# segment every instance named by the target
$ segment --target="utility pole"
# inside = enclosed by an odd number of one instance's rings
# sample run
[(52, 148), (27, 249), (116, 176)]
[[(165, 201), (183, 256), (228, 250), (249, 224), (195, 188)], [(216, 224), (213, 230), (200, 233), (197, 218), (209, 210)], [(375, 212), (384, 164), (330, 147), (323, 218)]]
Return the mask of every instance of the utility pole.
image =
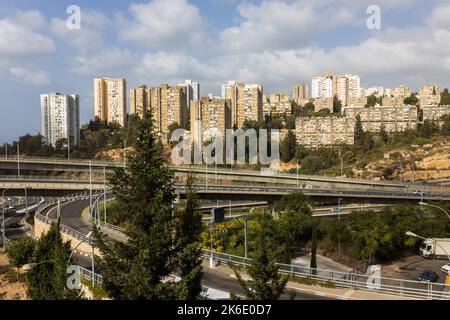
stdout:
[(90, 190), (90, 194), (89, 201), (90, 199), (89, 214), (90, 218), (92, 218), (92, 160), (90, 160), (89, 163), (89, 180)]
[(104, 165), (103, 169), (104, 183), (104, 217), (105, 225), (107, 222), (107, 212), (106, 195), (106, 170)]
[(206, 182), (206, 190), (208, 190), (208, 163), (206, 159), (206, 172), (205, 170), (206, 180), (205, 178)]
[(68, 164), (70, 161), (70, 133), (68, 133), (67, 144), (68, 153), (67, 154)]
[(17, 145), (17, 163), (18, 173), (18, 177), (20, 177), (20, 147), (18, 142)]
[(8, 143), (5, 143), (5, 155), (7, 161), (8, 159)]
[(297, 189), (299, 186), (299, 169), (298, 158), (296, 161), (296, 177)]
[(244, 219), (244, 229), (245, 245), (245, 258), (248, 258), (248, 246), (247, 231), (248, 223), (248, 219), (246, 216)]

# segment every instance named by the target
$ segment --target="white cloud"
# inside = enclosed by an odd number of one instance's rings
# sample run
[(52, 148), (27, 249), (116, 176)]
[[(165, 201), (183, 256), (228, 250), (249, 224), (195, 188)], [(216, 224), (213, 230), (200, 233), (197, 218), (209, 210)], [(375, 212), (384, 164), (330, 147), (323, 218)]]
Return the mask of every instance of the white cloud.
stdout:
[(106, 47), (99, 51), (86, 55), (75, 56), (68, 61), (69, 67), (77, 74), (88, 76), (98, 76), (107, 73), (116, 73), (120, 76), (119, 72), (123, 73), (128, 72), (130, 67), (135, 66), (136, 60), (132, 53), (128, 50), (114, 47)]
[(77, 48), (80, 52), (85, 53), (92, 51), (96, 51), (100, 48), (104, 46), (103, 29), (109, 25), (109, 21), (102, 13), (91, 10), (81, 10), (81, 29), (69, 29), (66, 25), (66, 20), (59, 18), (52, 18), (49, 28), (50, 32), (56, 35), (71, 46)]
[(9, 72), (15, 81), (25, 84), (29, 84), (37, 86), (46, 86), (50, 84), (50, 79), (49, 74), (41, 70), (30, 70), (23, 67), (18, 66), (16, 67), (10, 67)]
[(202, 17), (197, 7), (188, 3), (186, 0), (153, 0), (146, 4), (132, 4), (129, 9), (132, 17), (131, 22), (122, 17), (121, 30), (119, 34), (120, 38), (125, 41), (137, 43), (145, 47), (154, 48), (159, 50), (167, 47), (174, 48), (184, 48), (202, 45), (205, 38), (204, 34)]
[(434, 8), (430, 16), (427, 20), (429, 25), (433, 26), (446, 28), (450, 28), (450, 5), (448, 4), (446, 5), (441, 5)]
[(24, 12), (22, 11), (17, 13), (16, 17), (11, 19), (6, 19), (0, 20), (0, 57), (16, 58), (19, 56), (26, 56), (49, 55), (55, 51), (55, 47), (53, 42), (50, 38), (43, 34), (37, 32), (32, 28), (43, 27), (46, 22), (38, 12), (34, 11)]
[(284, 49), (297, 48), (308, 43), (316, 34), (337, 27), (345, 25), (352, 25), (358, 22), (347, 8), (341, 7), (330, 7), (317, 5), (315, 2), (305, 2), (303, 1), (291, 2), (271, 0), (265, 0), (258, 5), (244, 2), (238, 6), (238, 10), (243, 20), (240, 25), (228, 28), (222, 31), (220, 35), (221, 49), (233, 52), (246, 52), (250, 51), (254, 52), (271, 49), (277, 50)]

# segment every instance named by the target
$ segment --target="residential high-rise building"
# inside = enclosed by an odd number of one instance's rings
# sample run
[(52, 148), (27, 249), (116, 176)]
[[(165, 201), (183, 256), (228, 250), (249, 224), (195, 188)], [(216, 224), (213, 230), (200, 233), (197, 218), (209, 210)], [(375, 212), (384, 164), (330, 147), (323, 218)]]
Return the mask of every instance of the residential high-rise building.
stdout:
[(186, 125), (188, 121), (188, 112), (186, 96), (186, 86), (170, 86), (167, 84), (161, 84), (160, 87), (154, 87), (150, 89), (150, 107), (152, 111), (152, 115), (155, 122), (155, 126), (157, 131), (164, 134), (169, 134), (169, 126), (174, 123), (177, 123), (182, 126)]
[(299, 103), (299, 102), (309, 98), (309, 89), (308, 85), (303, 83), (298, 83), (300, 84), (296, 84), (293, 88), (292, 98), (298, 105)]
[(360, 98), (361, 96), (360, 76), (350, 74), (346, 74), (345, 76), (348, 80), (348, 87), (347, 94), (347, 98)]
[(404, 85), (401, 85), (398, 87), (393, 88), (391, 93), (393, 97), (400, 97), (405, 98), (410, 96), (412, 92), (410, 88)]
[(339, 100), (341, 101), (342, 105), (346, 106), (348, 102), (349, 80), (346, 76), (338, 76), (337, 79), (337, 91), (336, 95)]
[(331, 78), (329, 77), (322, 77), (318, 76), (320, 77), (315, 77), (312, 79), (311, 86), (311, 97), (314, 98), (328, 98), (333, 97), (333, 82)]
[(263, 114), (264, 116), (268, 115), (272, 116), (276, 115), (277, 116), (290, 115), (292, 112), (292, 106), (290, 98), (288, 93), (282, 92), (271, 93), (270, 98), (267, 98), (264, 94), (263, 99)]
[[(193, 102), (190, 112), (190, 123), (191, 139), (202, 142), (209, 139), (219, 134), (225, 137), (225, 130), (231, 128), (231, 101), (226, 99), (222, 99), (206, 97), (203, 97), (199, 100)], [(199, 126), (199, 120), (201, 126)]]
[(55, 147), (58, 140), (66, 138), (71, 146), (78, 145), (80, 141), (80, 125), (79, 102), (79, 95), (66, 95), (58, 93), (40, 94), (41, 118), (41, 135), (44, 137), (46, 144), (51, 145)]
[(437, 85), (431, 84), (427, 84), (420, 89), (419, 96), (419, 103), (421, 107), (425, 106), (438, 105), (441, 101), (441, 91), (439, 86)]
[(138, 87), (130, 89), (130, 114), (136, 114), (140, 117), (142, 118), (144, 111), (148, 111), (150, 108), (151, 92), (150, 88), (147, 88), (146, 85), (142, 85)]
[(190, 107), (192, 101), (198, 101), (200, 98), (200, 84), (197, 82), (190, 80), (185, 80), (184, 84), (180, 84), (179, 86), (185, 86), (186, 88), (186, 102), (188, 107)]
[(95, 116), (99, 118), (101, 121), (109, 123), (117, 123), (124, 127), (126, 120), (127, 113), (126, 102), (126, 80), (122, 78), (98, 78), (94, 80), (94, 104)]
[(258, 84), (245, 84), (241, 82), (230, 81), (226, 84), (222, 85), (222, 97), (231, 100), (231, 107), (232, 125), (242, 128), (245, 120), (251, 120), (258, 121), (262, 120), (263, 111), (263, 87)]

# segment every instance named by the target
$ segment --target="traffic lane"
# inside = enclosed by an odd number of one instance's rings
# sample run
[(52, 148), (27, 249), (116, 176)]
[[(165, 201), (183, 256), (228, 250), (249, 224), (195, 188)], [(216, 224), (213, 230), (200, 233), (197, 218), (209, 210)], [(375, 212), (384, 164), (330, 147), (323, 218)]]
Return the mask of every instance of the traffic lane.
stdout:
[[(237, 295), (244, 296), (244, 292), (237, 279), (232, 277), (229, 275), (213, 271), (207, 268), (203, 268), (202, 285), (206, 287), (215, 289), (227, 292), (232, 292)], [(289, 292), (296, 292), (295, 300), (331, 300), (331, 298), (302, 293), (297, 291), (289, 290), (287, 288), (280, 298), (282, 300), (289, 300)]]
[[(82, 212), (85, 208), (89, 206), (90, 202), (89, 200), (84, 199), (82, 200), (77, 200), (66, 203), (60, 205), (60, 212), (61, 224), (85, 234), (89, 233), (91, 230), (90, 224), (84, 221), (81, 216)], [(45, 214), (48, 214), (48, 218), (56, 219), (57, 211), (57, 205), (50, 207), (50, 209), (46, 210)]]

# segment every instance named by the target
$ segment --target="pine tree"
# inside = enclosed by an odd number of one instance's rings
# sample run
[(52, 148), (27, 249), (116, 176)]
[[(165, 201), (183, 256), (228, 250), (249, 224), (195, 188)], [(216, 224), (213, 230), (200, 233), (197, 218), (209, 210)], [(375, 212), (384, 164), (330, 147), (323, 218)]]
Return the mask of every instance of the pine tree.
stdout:
[(290, 161), (295, 155), (296, 142), (296, 138), (292, 130), (289, 130), (287, 135), (285, 139), (281, 142), (280, 148), (281, 160), (286, 163)]
[(177, 217), (176, 230), (176, 238), (178, 253), (177, 262), (181, 278), (182, 278), (177, 289), (178, 294), (176, 298), (184, 300), (195, 300), (200, 294), (202, 289), (201, 285), (202, 271), (202, 263), (201, 250), (198, 243), (202, 229), (202, 217), (200, 212), (198, 211), (199, 203), (194, 186), (195, 178), (193, 174), (188, 174), (186, 185), (187, 189), (186, 198), (186, 208), (180, 211)]
[(129, 239), (125, 244), (115, 241), (107, 244), (94, 227), (94, 234), (97, 240), (97, 246), (102, 253), (98, 263), (103, 275), (103, 287), (111, 298), (118, 299), (174, 299), (176, 296), (173, 282), (161, 281), (175, 270), (176, 247), (174, 241), (174, 234), (175, 220), (173, 206), (174, 199), (173, 172), (164, 161), (161, 154), (158, 150), (157, 138), (153, 130), (153, 123), (151, 113), (147, 110), (138, 124), (137, 133), (137, 139), (134, 146), (135, 151), (131, 152), (127, 155), (127, 168), (116, 168), (110, 178), (110, 185), (118, 203), (123, 207), (127, 208), (126, 218), (129, 222), (126, 228), (126, 233)]
[(257, 245), (251, 264), (247, 269), (247, 271), (252, 280), (244, 281), (238, 271), (234, 269), (236, 276), (248, 299), (255, 300), (277, 300), (283, 292), (289, 278), (281, 276), (278, 272), (279, 268), (276, 263), (276, 253), (273, 247), (273, 242), (270, 233), (269, 221), (270, 217), (265, 213), (261, 218), (261, 230), (258, 234)]
[(360, 146), (362, 146), (364, 142), (365, 134), (362, 126), (362, 122), (359, 113), (356, 117), (355, 127), (354, 134), (355, 145)]
[(66, 271), (68, 265), (73, 262), (69, 260), (71, 252), (70, 242), (63, 242), (61, 235), (59, 221), (53, 223), (47, 233), (38, 240), (33, 260), (36, 265), (27, 275), (26, 283), (30, 297), (35, 300), (79, 299), (83, 296), (80, 290), (66, 288), (67, 276)]

